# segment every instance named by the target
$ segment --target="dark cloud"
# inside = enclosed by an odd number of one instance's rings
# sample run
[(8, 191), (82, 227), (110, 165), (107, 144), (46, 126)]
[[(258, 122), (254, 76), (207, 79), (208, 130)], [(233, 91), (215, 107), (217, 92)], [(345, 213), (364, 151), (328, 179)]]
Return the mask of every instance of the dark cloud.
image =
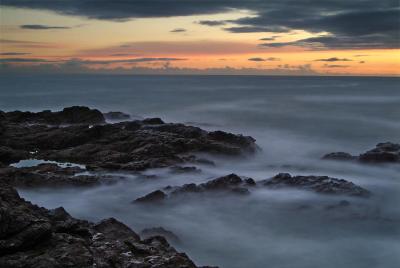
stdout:
[(28, 55), (32, 53), (20, 52), (3, 52), (5, 53), (0, 53), (0, 55), (5, 56), (15, 56), (24, 55)]
[(253, 57), (255, 58), (250, 58), (247, 60), (251, 61), (260, 62), (265, 61), (265, 59), (258, 57)]
[(226, 24), (226, 21), (220, 20), (200, 20), (202, 21), (198, 21), (197, 23), (202, 25), (211, 26), (221, 26)]
[(244, 33), (263, 32), (273, 32), (280, 33), (289, 32), (290, 30), (289, 28), (281, 26), (242, 26), (238, 27), (232, 27), (224, 28), (224, 30), (225, 30), (232, 33)]
[(258, 39), (261, 41), (271, 41), (275, 40), (278, 36), (271, 36), (273, 37), (269, 37)]
[(169, 32), (176, 33), (186, 32), (187, 30), (183, 28), (176, 28), (172, 30)]
[(369, 56), (371, 55), (365, 54), (357, 54), (359, 55), (354, 55), (354, 57), (364, 57)]
[(112, 56), (119, 57), (128, 56), (138, 56), (137, 54), (133, 53), (117, 53), (109, 55)]
[(313, 61), (331, 62), (346, 61), (353, 61), (350, 59), (344, 58), (330, 57), (332, 58), (317, 59)]
[(361, 61), (358, 63), (363, 64), (365, 63), (365, 61)]
[(258, 62), (267, 61), (280, 61), (280, 59), (275, 57), (262, 58), (260, 57), (252, 57), (254, 58), (250, 58), (247, 60), (252, 61)]
[(0, 39), (0, 43), (9, 44), (43, 44), (40, 42), (28, 41), (20, 40), (16, 40), (4, 39)]
[(135, 63), (154, 62), (158, 62), (183, 61), (188, 59), (182, 58), (133, 58), (135, 59), (131, 59), (111, 60), (84, 60), (76, 59), (74, 60), (83, 64), (104, 64), (123, 63)]
[(340, 65), (330, 64), (326, 64), (322, 67), (329, 68), (346, 68), (350, 66), (347, 65)]
[(22, 29), (37, 30), (59, 29), (71, 29), (71, 27), (65, 26), (54, 26), (44, 25), (34, 24), (31, 24), (27, 25), (20, 25), (21, 30)]
[(0, 61), (2, 63), (45, 63), (56, 62), (54, 61), (50, 61), (45, 59), (33, 58), (1, 58)]
[[(326, 37), (318, 40), (314, 39), (305, 39), (300, 42), (291, 42), (290, 45), (301, 46), (313, 49), (330, 48), (341, 49), (396, 48), (400, 47), (400, 34), (399, 27), (400, 21), (399, 0), (323, 0), (251, 0), (246, 1), (228, 0), (201, 1), (195, 0), (115, 0), (111, 1), (95, 0), (71, 0), (65, 1), (33, 0), (2, 0), (1, 5), (14, 7), (47, 10), (66, 15), (71, 15), (106, 20), (122, 21), (134, 18), (181, 16), (207, 14), (213, 14), (241, 9), (253, 12), (256, 16), (243, 18), (229, 22), (237, 25), (233, 27), (226, 27), (227, 31), (235, 33), (266, 32), (285, 32), (297, 30), (303, 30), (315, 33), (329, 33), (330, 37)], [(286, 43), (277, 43), (268, 46), (273, 47), (284, 46)]]

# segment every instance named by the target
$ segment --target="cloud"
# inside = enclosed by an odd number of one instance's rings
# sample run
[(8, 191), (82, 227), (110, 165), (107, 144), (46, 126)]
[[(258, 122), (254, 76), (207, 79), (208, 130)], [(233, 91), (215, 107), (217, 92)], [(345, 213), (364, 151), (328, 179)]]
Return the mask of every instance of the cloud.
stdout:
[(63, 26), (54, 26), (44, 25), (34, 24), (31, 24), (27, 25), (20, 25), (21, 30), (22, 29), (37, 30), (59, 29), (70, 29), (73, 27)]
[[(307, 47), (311, 49), (331, 48), (338, 49), (353, 49), (400, 48), (399, 16), (400, 12), (398, 0), (324, 0), (254, 0), (248, 1), (226, 0), (205, 1), (191, 0), (133, 0), (129, 1), (123, 0), (104, 1), (94, 0), (76, 0), (60, 1), (38, 0), (33, 1), (27, 0), (2, 0), (0, 5), (12, 7), (36, 9), (50, 11), (65, 15), (78, 16), (94, 19), (120, 21), (124, 21), (137, 18), (166, 17), (215, 14), (240, 10), (250, 11), (254, 16), (228, 21), (236, 26), (224, 28), (229, 32), (238, 33), (263, 32), (285, 32), (301, 30), (313, 33), (328, 33), (330, 38), (315, 40), (311, 39), (300, 42), (291, 42), (290, 45)], [(283, 43), (277, 43), (269, 47), (285, 46)]]
[(0, 63), (42, 63), (57, 62), (55, 61), (50, 61), (45, 59), (33, 58), (1, 58), (0, 61)]
[(329, 68), (346, 68), (350, 66), (347, 65), (340, 65), (330, 64), (332, 65), (328, 64), (326, 64), (322, 67)]
[(27, 55), (32, 53), (20, 52), (3, 52), (5, 53), (0, 53), (0, 55), (5, 56), (12, 56)]
[(330, 57), (332, 58), (317, 59), (313, 61), (331, 62), (346, 61), (353, 61), (350, 59), (344, 58)]
[(130, 56), (138, 56), (137, 54), (133, 53), (117, 53), (109, 55), (112, 56), (119, 57)]
[(0, 43), (11, 44), (43, 44), (40, 42), (30, 41), (18, 40), (2, 39), (0, 39)]
[(187, 30), (183, 28), (176, 28), (172, 30), (169, 32), (176, 33), (186, 32)]
[(58, 46), (54, 44), (42, 42), (29, 41), (21, 40), (4, 39), (0, 39), (0, 44), (10, 44), (14, 46), (15, 47), (34, 48), (57, 48)]
[(272, 32), (283, 33), (288, 32), (291, 30), (289, 28), (281, 26), (242, 26), (238, 27), (232, 27), (224, 28), (224, 30), (225, 30), (232, 33), (245, 33), (264, 32)]
[(202, 25), (211, 26), (221, 26), (226, 24), (226, 21), (220, 20), (200, 20), (202, 21), (198, 21), (197, 23)]
[(261, 41), (271, 41), (275, 40), (278, 36), (271, 36), (273, 37), (269, 37), (258, 39)]
[(165, 41), (143, 42), (132, 42), (119, 45), (101, 48), (83, 50), (74, 56), (81, 57), (95, 56), (97, 57), (102, 55), (107, 56), (113, 54), (122, 54), (134, 52), (142, 56), (149, 56), (154, 57), (158, 51), (160, 56), (170, 56), (175, 57), (179, 55), (183, 57), (187, 55), (217, 55), (240, 54), (257, 53), (262, 50), (254, 45), (255, 44), (233, 41), (214, 41), (206, 40), (204, 41)]
[(250, 58), (247, 60), (252, 61), (258, 62), (267, 61), (280, 61), (280, 59), (279, 58), (271, 57), (266, 58), (256, 57), (252, 57), (254, 58)]
[(365, 61), (361, 61), (358, 63), (363, 64), (365, 63)]

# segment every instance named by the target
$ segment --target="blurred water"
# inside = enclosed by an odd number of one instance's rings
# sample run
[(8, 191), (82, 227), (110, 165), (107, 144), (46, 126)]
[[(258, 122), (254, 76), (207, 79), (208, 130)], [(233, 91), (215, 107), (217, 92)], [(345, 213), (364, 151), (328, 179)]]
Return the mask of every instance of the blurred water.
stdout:
[[(73, 216), (94, 220), (112, 216), (118, 218), (138, 231), (145, 227), (162, 226), (175, 232), (184, 242), (176, 247), (186, 252), (199, 264), (219, 265), (223, 268), (263, 267), (290, 268), (329, 267), (383, 268), (400, 267), (400, 167), (394, 165), (370, 166), (319, 160), (324, 153), (335, 151), (345, 151), (356, 154), (374, 147), (376, 143), (385, 141), (400, 142), (400, 78), (346, 77), (281, 77), (233, 76), (139, 76), (76, 75), (72, 76), (46, 76), (0, 77), (0, 110), (29, 110), (58, 109), (72, 105), (87, 105), (105, 111), (123, 111), (139, 117), (158, 116), (169, 122), (189, 122), (206, 129), (219, 129), (254, 136), (262, 151), (255, 156), (240, 160), (216, 158), (217, 167), (200, 166), (202, 174), (174, 175), (163, 169), (151, 170), (147, 174), (157, 174), (159, 179), (146, 179), (130, 174), (122, 174), (127, 178), (118, 184), (86, 189), (20, 189), (20, 193), (29, 200), (49, 208), (63, 205)], [(177, 201), (160, 207), (145, 207), (129, 204), (136, 198), (164, 186), (203, 181), (232, 172), (258, 180), (267, 178), (279, 173), (327, 175), (352, 181), (372, 191), (375, 195), (369, 200), (346, 199), (353, 203), (352, 207), (341, 210), (325, 210), (324, 206), (338, 203), (343, 197), (322, 196), (303, 191), (258, 189), (247, 197), (196, 198), (182, 202)], [(298, 209), (307, 204), (311, 209)]]

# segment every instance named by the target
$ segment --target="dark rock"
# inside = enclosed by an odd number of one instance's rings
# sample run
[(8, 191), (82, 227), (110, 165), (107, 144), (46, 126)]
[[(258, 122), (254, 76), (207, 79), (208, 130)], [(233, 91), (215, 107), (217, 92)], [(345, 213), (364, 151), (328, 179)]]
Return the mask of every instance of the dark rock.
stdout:
[(116, 112), (110, 111), (112, 112), (103, 113), (104, 118), (108, 120), (116, 120), (114, 121), (129, 120), (131, 118), (129, 114), (124, 113), (120, 112)]
[(323, 159), (340, 160), (356, 160), (363, 163), (400, 163), (400, 144), (393, 143), (389, 142), (384, 142), (386, 143), (381, 143), (377, 144), (375, 148), (359, 155), (360, 156), (351, 156), (350, 154), (342, 152), (335, 153), (331, 153), (324, 156)]
[(159, 118), (147, 118), (143, 120), (142, 121), (143, 124), (152, 125), (164, 124), (164, 122)]
[(341, 161), (350, 160), (355, 160), (357, 157), (351, 155), (351, 154), (343, 152), (333, 152), (335, 153), (330, 153), (323, 156), (323, 159), (330, 160), (337, 160)]
[(61, 111), (57, 112), (52, 112), (48, 110), (36, 113), (28, 112), (23, 112), (17, 111), (5, 113), (4, 115), (6, 119), (11, 122), (18, 123), (43, 124), (53, 125), (74, 124), (101, 124), (105, 122), (105, 120), (101, 112), (95, 109), (91, 109), (87, 107), (81, 106), (73, 106), (65, 108)]
[(201, 171), (201, 170), (193, 166), (173, 166), (171, 167), (170, 168), (171, 172), (176, 174), (185, 173), (200, 173)]
[(364, 153), (359, 155), (358, 159), (362, 162), (377, 163), (400, 163), (400, 144), (390, 143), (392, 142), (387, 142), (385, 143), (381, 143), (377, 144), (375, 148)]
[[(73, 125), (65, 127), (51, 126), (40, 124), (30, 125), (25, 122), (45, 122), (67, 123), (88, 122), (91, 113), (97, 114), (96, 110), (91, 110), (87, 108), (72, 107), (56, 113), (44, 112), (45, 116), (32, 113), (28, 116), (22, 116), (22, 120), (12, 121), (5, 119), (2, 123), (5, 130), (1, 134), (0, 145), (15, 150), (34, 151), (37, 158), (83, 164), (89, 166), (92, 170), (111, 169), (140, 171), (150, 168), (168, 167), (196, 160), (196, 158), (186, 156), (202, 152), (236, 156), (255, 151), (256, 146), (252, 138), (218, 131), (209, 133), (202, 129), (181, 124), (166, 124), (157, 118), (111, 124), (90, 126), (84, 125)], [(83, 113), (87, 111), (87, 117), (78, 117), (74, 115)], [(17, 116), (6, 112), (6, 118), (13, 118)]]
[(167, 197), (165, 193), (164, 192), (160, 190), (156, 190), (142, 197), (138, 198), (133, 202), (138, 203), (149, 203), (158, 202), (163, 200)]
[(372, 194), (367, 190), (354, 184), (354, 183), (341, 179), (332, 178), (327, 176), (292, 176), (287, 173), (282, 173), (277, 175), (270, 179), (266, 180), (262, 183), (265, 186), (272, 188), (289, 187), (293, 187), (299, 189), (311, 190), (317, 192), (317, 193), (328, 194), (347, 195), (361, 197), (368, 197)]
[(7, 165), (13, 163), (14, 163), (27, 158), (29, 157), (29, 153), (28, 152), (23, 150), (13, 149), (9, 147), (0, 145), (0, 163), (7, 164)]
[(235, 174), (231, 174), (226, 176), (220, 177), (209, 181), (205, 183), (197, 184), (192, 183), (179, 186), (168, 186), (163, 189), (163, 191), (159, 190), (153, 192), (143, 197), (137, 199), (133, 202), (155, 202), (159, 201), (173, 198), (183, 196), (202, 193), (222, 193), (231, 194), (246, 195), (251, 192), (246, 188), (256, 185), (252, 178), (243, 179)]
[(106, 268), (110, 267), (121, 268), (143, 267), (154, 268), (175, 268), (180, 267), (195, 268), (196, 266), (185, 254), (176, 252), (163, 237), (157, 236), (141, 241), (138, 235), (125, 225), (114, 219), (108, 219), (96, 224), (72, 218), (64, 209), (60, 208), (50, 211), (27, 202), (19, 197), (17, 192), (10, 186), (0, 182), (0, 267), (14, 267), (18, 268), (29, 267), (49, 268), (64, 267), (95, 267)]
[(181, 242), (178, 236), (171, 231), (167, 230), (162, 227), (156, 227), (152, 228), (148, 228), (144, 229), (140, 232), (140, 236), (145, 239), (147, 239), (154, 236), (161, 236), (166, 238), (169, 242), (174, 243), (179, 243)]

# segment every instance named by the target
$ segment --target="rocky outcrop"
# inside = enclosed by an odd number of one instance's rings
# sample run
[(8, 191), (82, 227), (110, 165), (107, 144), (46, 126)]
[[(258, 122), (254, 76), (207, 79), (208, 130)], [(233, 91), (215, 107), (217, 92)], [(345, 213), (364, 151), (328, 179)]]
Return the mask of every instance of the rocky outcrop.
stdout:
[[(0, 145), (16, 150), (32, 153), (30, 157), (59, 161), (73, 162), (88, 165), (88, 169), (95, 170), (103, 169), (134, 170), (141, 170), (157, 167), (166, 167), (184, 163), (193, 153), (202, 152), (235, 156), (256, 151), (255, 139), (249, 137), (227, 133), (220, 131), (208, 132), (199, 128), (180, 124), (164, 123), (160, 118), (155, 118), (110, 124), (91, 126), (95, 122), (102, 123), (104, 119), (102, 114), (96, 110), (92, 110), (86, 107), (72, 107), (53, 113), (48, 111), (40, 113), (31, 113), (22, 115), (18, 112), (5, 113), (2, 123), (4, 130), (1, 134)], [(47, 123), (80, 123), (64, 127), (50, 126)], [(30, 125), (26, 122), (46, 123)], [(91, 122), (85, 126), (84, 122)], [(190, 161), (195, 162), (192, 157)]]
[(3, 181), (16, 187), (51, 187), (74, 186), (94, 186), (102, 183), (107, 184), (115, 183), (120, 179), (118, 176), (104, 175), (85, 175), (81, 174), (86, 170), (76, 166), (66, 167), (60, 167), (59, 165), (51, 163), (45, 163), (30, 167), (23, 167), (19, 168), (11, 167), (6, 167), (0, 168), (0, 175)]
[(133, 201), (133, 203), (158, 203), (178, 197), (184, 197), (207, 193), (219, 193), (241, 195), (246, 195), (250, 194), (252, 189), (267, 187), (272, 189), (285, 188), (294, 188), (302, 190), (310, 190), (322, 194), (343, 195), (361, 197), (368, 197), (372, 194), (369, 191), (346, 180), (333, 178), (326, 176), (292, 176), (287, 173), (281, 173), (269, 179), (256, 182), (251, 178), (242, 178), (235, 174), (232, 174), (214, 179), (202, 184), (196, 184), (192, 183), (179, 186), (168, 186), (160, 190), (154, 191)]
[(245, 195), (250, 193), (248, 188), (257, 185), (253, 179), (249, 178), (242, 179), (242, 178), (235, 174), (231, 174), (226, 176), (225, 176), (214, 179), (204, 183), (198, 184), (191, 183), (180, 186), (167, 186), (161, 190), (157, 190), (135, 200), (134, 203), (153, 203), (162, 201), (168, 199), (172, 199), (181, 196), (205, 193), (221, 193)]
[(326, 194), (345, 195), (363, 197), (368, 197), (372, 194), (367, 190), (354, 184), (354, 183), (341, 179), (332, 178), (327, 176), (292, 176), (287, 173), (282, 173), (277, 175), (270, 179), (261, 182), (261, 184), (267, 187), (272, 188), (276, 188), (289, 187), (298, 189), (309, 190), (319, 193)]
[(52, 268), (61, 267), (105, 267), (130, 268), (134, 267), (165, 268), (193, 268), (197, 266), (183, 253), (179, 253), (169, 245), (165, 238), (161, 236), (154, 236), (143, 240), (133, 231), (122, 223), (112, 218), (104, 220), (96, 224), (73, 218), (62, 208), (50, 210), (33, 205), (20, 198), (15, 190), (8, 185), (0, 183), (0, 266), (5, 268), (32, 267)]
[(330, 153), (323, 156), (323, 159), (331, 160), (335, 160), (346, 161), (353, 160), (364, 163), (400, 163), (400, 144), (393, 143), (389, 142), (384, 142), (386, 143), (381, 143), (377, 144), (375, 148), (368, 151), (357, 156), (353, 156), (349, 153), (341, 152)]
[(100, 124), (105, 123), (104, 117), (100, 111), (96, 109), (91, 109), (87, 107), (81, 106), (75, 106), (71, 107), (65, 108), (61, 111), (57, 112), (53, 112), (49, 110), (42, 111), (37, 113), (16, 111), (12, 112), (3, 113), (3, 120), (6, 120), (10, 122), (19, 123), (39, 124), (56, 125), (79, 124)]

